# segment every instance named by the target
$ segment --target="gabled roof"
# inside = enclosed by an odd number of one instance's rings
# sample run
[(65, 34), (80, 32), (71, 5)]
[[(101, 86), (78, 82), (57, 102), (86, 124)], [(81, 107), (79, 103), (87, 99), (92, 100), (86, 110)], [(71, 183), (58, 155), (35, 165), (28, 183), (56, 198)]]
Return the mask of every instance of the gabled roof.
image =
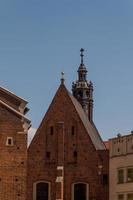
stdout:
[(7, 89), (3, 87), (0, 87), (0, 91), (2, 91), (7, 94), (14, 98), (20, 102), (26, 103), (25, 104), (25, 106), (28, 102), (26, 100), (18, 96), (12, 92)]
[(17, 115), (25, 120), (29, 123), (31, 123), (31, 121), (26, 117), (25, 116), (25, 115), (18, 111), (13, 108), (1, 100), (0, 99), (0, 104), (1, 104), (7, 108), (9, 110), (13, 112)]
[(51, 104), (50, 104), (49, 108), (44, 117), (32, 141), (30, 145), (31, 146), (35, 140), (35, 137), (40, 133), (39, 131), (43, 124), (46, 118), (47, 117), (51, 107), (54, 106), (55, 99), (59, 97), (60, 96), (60, 102), (62, 97), (59, 94), (64, 95), (64, 91), (63, 93), (60, 91), (64, 90), (66, 95), (67, 95), (75, 109), (75, 110), (80, 118), (82, 123), (92, 142), (96, 150), (106, 150), (106, 148), (100, 136), (98, 131), (95, 126), (96, 125), (92, 125), (89, 120), (82, 107), (75, 97), (67, 90), (64, 84), (61, 84), (56, 93), (53, 99)]
[(25, 116), (25, 114), (28, 110), (28, 108), (26, 106), (28, 102), (20, 97), (19, 97), (13, 93), (6, 89), (2, 87), (0, 87), (0, 104), (3, 105), (7, 109), (15, 114), (19, 117), (23, 119), (30, 125), (31, 121)]
[(90, 122), (82, 107), (75, 97), (69, 92), (68, 93), (69, 97), (70, 97), (73, 104), (74, 105), (77, 112), (80, 118), (81, 119), (84, 126), (86, 130), (92, 141), (94, 146), (95, 146), (96, 150), (102, 150), (106, 149), (106, 148), (100, 136), (98, 131), (95, 126), (95, 125), (93, 126)]
[(28, 102), (15, 94), (6, 89), (2, 87), (0, 87), (0, 100), (6, 104), (10, 107), (16, 110), (17, 111), (23, 113), (21, 114), (26, 114), (29, 110), (26, 106)]

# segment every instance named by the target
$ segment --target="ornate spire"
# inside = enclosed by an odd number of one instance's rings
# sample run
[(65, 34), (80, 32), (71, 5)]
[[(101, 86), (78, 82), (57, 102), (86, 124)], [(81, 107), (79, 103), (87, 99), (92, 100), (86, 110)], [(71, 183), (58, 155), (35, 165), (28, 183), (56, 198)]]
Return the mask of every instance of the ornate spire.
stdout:
[(79, 67), (78, 70), (78, 80), (81, 81), (86, 81), (87, 72), (86, 68), (84, 64), (84, 59), (83, 61), (84, 53), (83, 55), (84, 49), (82, 48), (81, 47), (80, 52), (81, 62)]
[(88, 82), (87, 79), (87, 70), (85, 66), (83, 56), (84, 58), (84, 53), (83, 55), (84, 49), (82, 48), (81, 47), (80, 52), (81, 62), (77, 72), (78, 72), (78, 80), (75, 82), (73, 82), (72, 87), (73, 95), (79, 102), (82, 106), (90, 121), (91, 123), (93, 120), (93, 87), (92, 82)]
[(80, 53), (81, 59), (81, 65), (84, 65), (83, 59), (84, 55), (83, 56), (84, 49), (82, 48), (80, 49), (81, 55)]

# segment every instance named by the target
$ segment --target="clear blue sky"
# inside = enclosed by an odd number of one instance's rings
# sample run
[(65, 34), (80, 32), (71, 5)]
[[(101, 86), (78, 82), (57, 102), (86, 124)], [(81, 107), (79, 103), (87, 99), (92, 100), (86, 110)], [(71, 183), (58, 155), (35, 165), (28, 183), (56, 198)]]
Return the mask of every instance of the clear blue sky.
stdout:
[(118, 133), (129, 133), (133, 128), (133, 0), (40, 0), (0, 0), (0, 85), (5, 87), (28, 100), (30, 109), (29, 116), (32, 121), (33, 127), (37, 128), (53, 97), (60, 83), (60, 73), (63, 69), (65, 73), (66, 85), (70, 91), (72, 81), (76, 79), (76, 72), (80, 62), (79, 53), (80, 47), (85, 48), (85, 63), (88, 69), (88, 79), (94, 83), (94, 120), (103, 138), (106, 139), (114, 136)]

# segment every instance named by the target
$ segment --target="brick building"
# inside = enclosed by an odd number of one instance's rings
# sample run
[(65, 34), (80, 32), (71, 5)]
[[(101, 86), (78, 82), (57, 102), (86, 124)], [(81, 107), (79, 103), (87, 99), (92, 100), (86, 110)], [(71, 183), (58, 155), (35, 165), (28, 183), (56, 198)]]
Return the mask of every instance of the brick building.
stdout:
[(93, 122), (93, 87), (92, 83), (87, 81), (87, 70), (83, 62), (83, 49), (81, 49), (81, 63), (78, 69), (78, 80), (72, 84), (72, 90), (73, 94), (70, 93), (65, 86), (63, 74), (62, 75), (61, 83), (50, 106), (39, 127), (29, 147), (28, 152), (28, 200), (82, 200), (108, 200), (108, 186), (107, 182), (108, 176), (108, 152)]
[(30, 126), (30, 122), (25, 115), (28, 110), (26, 101), (5, 89), (0, 87), (0, 148), (1, 152), (0, 159), (0, 199), (5, 200), (34, 200), (109, 200), (108, 183), (108, 178), (109, 158), (108, 151), (99, 134), (93, 121), (93, 83), (87, 81), (87, 70), (83, 61), (83, 49), (81, 49), (81, 62), (78, 71), (78, 80), (72, 84), (72, 94), (66, 89), (64, 78), (62, 73), (61, 83), (55, 95), (51, 104), (48, 109), (27, 151), (27, 133)]
[(27, 106), (27, 102), (14, 94), (5, 89), (1, 87), (0, 88), (0, 199), (3, 200), (25, 200), (26, 198), (26, 193), (27, 185), (26, 187), (27, 177), (27, 133), (28, 129), (30, 126), (30, 122), (25, 116), (25, 115), (28, 110)]

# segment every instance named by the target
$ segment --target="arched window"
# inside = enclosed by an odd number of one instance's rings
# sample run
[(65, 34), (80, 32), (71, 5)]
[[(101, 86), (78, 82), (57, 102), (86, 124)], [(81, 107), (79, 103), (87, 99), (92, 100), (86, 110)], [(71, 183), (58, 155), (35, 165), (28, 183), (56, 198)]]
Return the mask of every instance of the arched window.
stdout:
[(86, 96), (89, 97), (89, 91), (86, 91)]
[(72, 200), (88, 200), (88, 184), (84, 183), (75, 183), (73, 184), (73, 188), (72, 195), (73, 193), (72, 197), (73, 196)]
[(83, 97), (83, 93), (84, 92), (80, 91), (78, 93), (78, 98), (82, 98)]
[(43, 181), (39, 181), (41, 182), (36, 182), (34, 185), (33, 200), (50, 200), (50, 183)]

